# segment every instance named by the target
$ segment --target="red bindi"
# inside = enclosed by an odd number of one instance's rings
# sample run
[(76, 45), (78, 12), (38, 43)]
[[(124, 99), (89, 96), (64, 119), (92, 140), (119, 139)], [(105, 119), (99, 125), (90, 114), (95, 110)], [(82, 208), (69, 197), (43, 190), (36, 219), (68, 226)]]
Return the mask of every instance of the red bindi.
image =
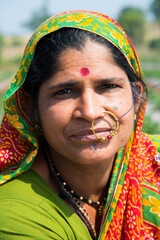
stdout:
[(82, 68), (81, 68), (80, 72), (82, 76), (86, 76), (89, 75), (90, 72), (88, 68), (84, 67)]

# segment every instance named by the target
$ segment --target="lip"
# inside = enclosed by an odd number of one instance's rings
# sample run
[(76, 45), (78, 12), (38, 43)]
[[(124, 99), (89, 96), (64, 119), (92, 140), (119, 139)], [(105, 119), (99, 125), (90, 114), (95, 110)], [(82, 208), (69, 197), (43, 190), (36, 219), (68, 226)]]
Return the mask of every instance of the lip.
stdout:
[[(88, 130), (82, 130), (73, 134), (70, 136), (74, 141), (87, 142), (99, 141), (93, 133), (91, 129), (86, 129)], [(112, 129), (100, 128), (96, 129), (94, 129), (94, 131), (98, 137), (103, 137), (103, 138), (109, 135)]]

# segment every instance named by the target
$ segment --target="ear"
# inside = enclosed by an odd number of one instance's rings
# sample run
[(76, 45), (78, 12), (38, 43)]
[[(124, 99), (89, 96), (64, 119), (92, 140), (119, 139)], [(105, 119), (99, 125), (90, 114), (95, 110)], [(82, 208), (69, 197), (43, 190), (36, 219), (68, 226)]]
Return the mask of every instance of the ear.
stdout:
[(143, 98), (144, 91), (144, 87), (142, 83), (138, 81), (136, 82), (134, 82), (135, 89), (137, 93), (137, 95), (135, 105), (135, 112), (137, 113), (138, 112), (142, 102)]

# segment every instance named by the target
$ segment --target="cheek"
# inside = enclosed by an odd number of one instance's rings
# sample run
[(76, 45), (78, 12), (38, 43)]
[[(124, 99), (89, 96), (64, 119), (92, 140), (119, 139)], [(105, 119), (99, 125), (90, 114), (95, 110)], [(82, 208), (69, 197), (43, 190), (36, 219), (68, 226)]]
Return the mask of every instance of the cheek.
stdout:
[(42, 127), (47, 128), (47, 127), (52, 128), (56, 128), (54, 127), (60, 124), (61, 116), (62, 112), (58, 111), (60, 112), (55, 112), (54, 110), (50, 108), (51, 109), (45, 109), (44, 111), (40, 111), (40, 116)]
[(52, 138), (63, 135), (66, 128), (70, 121), (71, 115), (71, 114), (68, 108), (64, 108), (64, 105), (63, 108), (57, 106), (51, 106), (53, 107), (45, 108), (41, 108), (40, 113), (41, 124), (46, 138)]
[(118, 96), (114, 95), (116, 96), (112, 97), (112, 101), (111, 101), (110, 105), (112, 108), (112, 109), (116, 111), (119, 116), (117, 117), (119, 117), (125, 114), (126, 113), (125, 117), (130, 117), (130, 115), (133, 115), (133, 108), (134, 108), (133, 104), (133, 100), (132, 96), (131, 91), (126, 92), (121, 94), (118, 94)]
[(133, 130), (134, 124), (134, 112), (132, 108), (132, 112), (131, 110), (128, 114), (125, 115), (127, 116), (122, 117), (120, 121), (120, 132), (122, 141), (124, 141), (126, 143), (130, 137)]

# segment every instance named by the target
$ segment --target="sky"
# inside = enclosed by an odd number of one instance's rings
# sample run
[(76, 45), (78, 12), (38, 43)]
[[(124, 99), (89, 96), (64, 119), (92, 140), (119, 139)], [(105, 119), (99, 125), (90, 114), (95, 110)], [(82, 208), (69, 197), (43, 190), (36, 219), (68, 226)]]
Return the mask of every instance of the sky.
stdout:
[(58, 1), (52, 0), (0, 0), (0, 32), (5, 35), (19, 35), (17, 34), (25, 35), (29, 34), (29, 30), (23, 27), (23, 23), (27, 22), (31, 17), (34, 12), (39, 10), (44, 4), (47, 4), (47, 7), (51, 16), (58, 13), (69, 10), (87, 10), (99, 12), (108, 15), (116, 20), (122, 9), (129, 6), (133, 7), (137, 7), (141, 9), (147, 13), (150, 5), (153, 0), (95, 0), (57, 0)]

